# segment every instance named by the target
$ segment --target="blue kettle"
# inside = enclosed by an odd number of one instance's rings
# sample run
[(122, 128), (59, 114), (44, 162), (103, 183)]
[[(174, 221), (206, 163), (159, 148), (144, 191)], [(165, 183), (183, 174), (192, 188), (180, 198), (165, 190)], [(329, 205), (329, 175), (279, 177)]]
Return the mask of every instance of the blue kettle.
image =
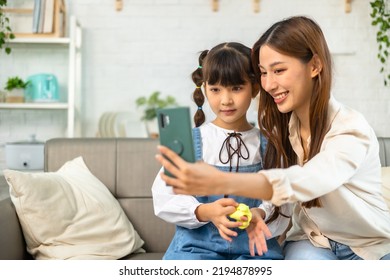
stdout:
[(25, 91), (25, 98), (26, 102), (59, 102), (59, 87), (57, 79), (54, 75), (50, 74), (35, 74), (27, 78), (28, 83), (27, 87)]

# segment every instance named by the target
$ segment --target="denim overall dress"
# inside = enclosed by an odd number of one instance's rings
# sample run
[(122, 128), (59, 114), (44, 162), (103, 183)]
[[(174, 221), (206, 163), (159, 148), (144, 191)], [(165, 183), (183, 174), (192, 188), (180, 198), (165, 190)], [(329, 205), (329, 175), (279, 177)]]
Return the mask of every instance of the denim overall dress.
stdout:
[[(196, 229), (190, 229), (176, 225), (176, 231), (172, 241), (163, 258), (166, 260), (235, 260), (256, 259), (283, 259), (282, 250), (275, 238), (267, 240), (268, 251), (261, 256), (250, 256), (249, 249), (249, 242), (248, 235), (245, 229), (230, 228), (239, 234), (232, 238), (232, 242), (228, 242), (221, 237), (218, 230), (212, 222), (210, 222)], [(202, 145), (200, 132), (199, 128), (193, 128), (193, 134), (196, 158), (198, 160), (202, 159)], [(236, 196), (228, 196), (239, 203), (244, 203), (250, 207), (257, 207), (261, 204), (261, 200), (254, 199)], [(262, 169), (262, 162), (246, 166), (239, 166), (238, 172), (256, 172)], [(198, 201), (202, 203), (210, 203), (215, 201), (224, 197), (223, 195), (214, 196), (195, 196)], [(229, 172), (229, 166), (215, 166), (222, 171)], [(261, 152), (265, 148), (266, 140), (262, 138), (261, 145)]]

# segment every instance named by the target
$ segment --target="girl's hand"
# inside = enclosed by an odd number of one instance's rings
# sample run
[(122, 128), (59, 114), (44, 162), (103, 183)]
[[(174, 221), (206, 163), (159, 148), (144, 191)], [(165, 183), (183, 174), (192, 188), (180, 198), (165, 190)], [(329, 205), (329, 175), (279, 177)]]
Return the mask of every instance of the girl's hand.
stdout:
[(233, 213), (238, 205), (236, 201), (231, 198), (222, 198), (211, 203), (201, 204), (196, 210), (196, 215), (199, 221), (209, 221), (213, 223), (218, 230), (219, 233), (222, 238), (230, 242), (232, 241), (232, 237), (237, 236), (237, 233), (229, 228), (238, 227), (242, 225), (242, 222), (231, 221), (226, 217)]
[(166, 182), (166, 184), (173, 187), (173, 191), (177, 194), (196, 195), (205, 195), (220, 194), (224, 192), (219, 192), (217, 187), (213, 183), (213, 179), (217, 177), (221, 172), (216, 168), (202, 162), (193, 163), (189, 163), (185, 161), (177, 154), (165, 146), (157, 146), (162, 155), (156, 155), (156, 159), (161, 163), (163, 167), (169, 171), (175, 178), (170, 177), (162, 173), (160, 174), (162, 179)]
[(259, 256), (263, 255), (268, 250), (266, 242), (267, 238), (273, 237), (262, 217), (261, 212), (262, 210), (258, 208), (251, 208), (252, 215), (252, 219), (249, 226), (246, 229), (248, 234), (250, 255), (255, 257), (255, 247)]

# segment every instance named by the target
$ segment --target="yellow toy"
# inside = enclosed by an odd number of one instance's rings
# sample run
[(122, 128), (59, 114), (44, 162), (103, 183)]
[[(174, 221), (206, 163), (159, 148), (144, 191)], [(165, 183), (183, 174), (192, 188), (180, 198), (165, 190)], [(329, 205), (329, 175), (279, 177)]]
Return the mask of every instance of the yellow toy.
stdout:
[[(246, 204), (240, 203), (237, 207), (235, 212), (228, 216), (234, 219), (243, 223), (242, 226), (238, 227), (241, 229), (244, 229), (248, 227), (250, 223), (252, 216), (252, 214), (249, 208)], [(242, 216), (246, 216), (247, 217), (247, 221), (240, 220)]]

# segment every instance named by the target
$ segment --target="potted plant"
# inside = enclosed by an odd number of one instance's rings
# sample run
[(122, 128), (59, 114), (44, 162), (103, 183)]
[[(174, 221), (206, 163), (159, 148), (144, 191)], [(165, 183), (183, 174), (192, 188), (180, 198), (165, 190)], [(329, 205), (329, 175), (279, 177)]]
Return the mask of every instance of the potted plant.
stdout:
[(376, 0), (369, 3), (371, 4), (372, 12), (370, 15), (372, 19), (372, 25), (377, 27), (378, 31), (376, 34), (376, 40), (378, 44), (378, 52), (377, 56), (382, 65), (380, 71), (384, 76), (384, 86), (390, 85), (390, 69), (389, 65), (390, 47), (390, 2), (385, 0)]
[(142, 112), (141, 120), (145, 121), (148, 132), (150, 137), (154, 137), (154, 138), (158, 137), (157, 113), (157, 110), (162, 108), (176, 106), (178, 105), (175, 98), (169, 95), (164, 98), (160, 97), (160, 92), (155, 90), (150, 96), (146, 97), (140, 97), (136, 99), (136, 103), (137, 107), (143, 107), (143, 114)]
[(11, 49), (7, 44), (7, 40), (10, 39), (14, 39), (15, 37), (11, 30), (9, 18), (6, 15), (4, 10), (3, 9), (7, 4), (7, 0), (0, 0), (0, 50), (4, 49), (2, 48), (4, 47), (6, 54), (10, 54), (11, 53)]
[(24, 91), (26, 88), (29, 82), (25, 82), (24, 80), (17, 76), (13, 77), (8, 78), (6, 85), (4, 89), (7, 91), (5, 100), (9, 103), (20, 103), (24, 102)]

